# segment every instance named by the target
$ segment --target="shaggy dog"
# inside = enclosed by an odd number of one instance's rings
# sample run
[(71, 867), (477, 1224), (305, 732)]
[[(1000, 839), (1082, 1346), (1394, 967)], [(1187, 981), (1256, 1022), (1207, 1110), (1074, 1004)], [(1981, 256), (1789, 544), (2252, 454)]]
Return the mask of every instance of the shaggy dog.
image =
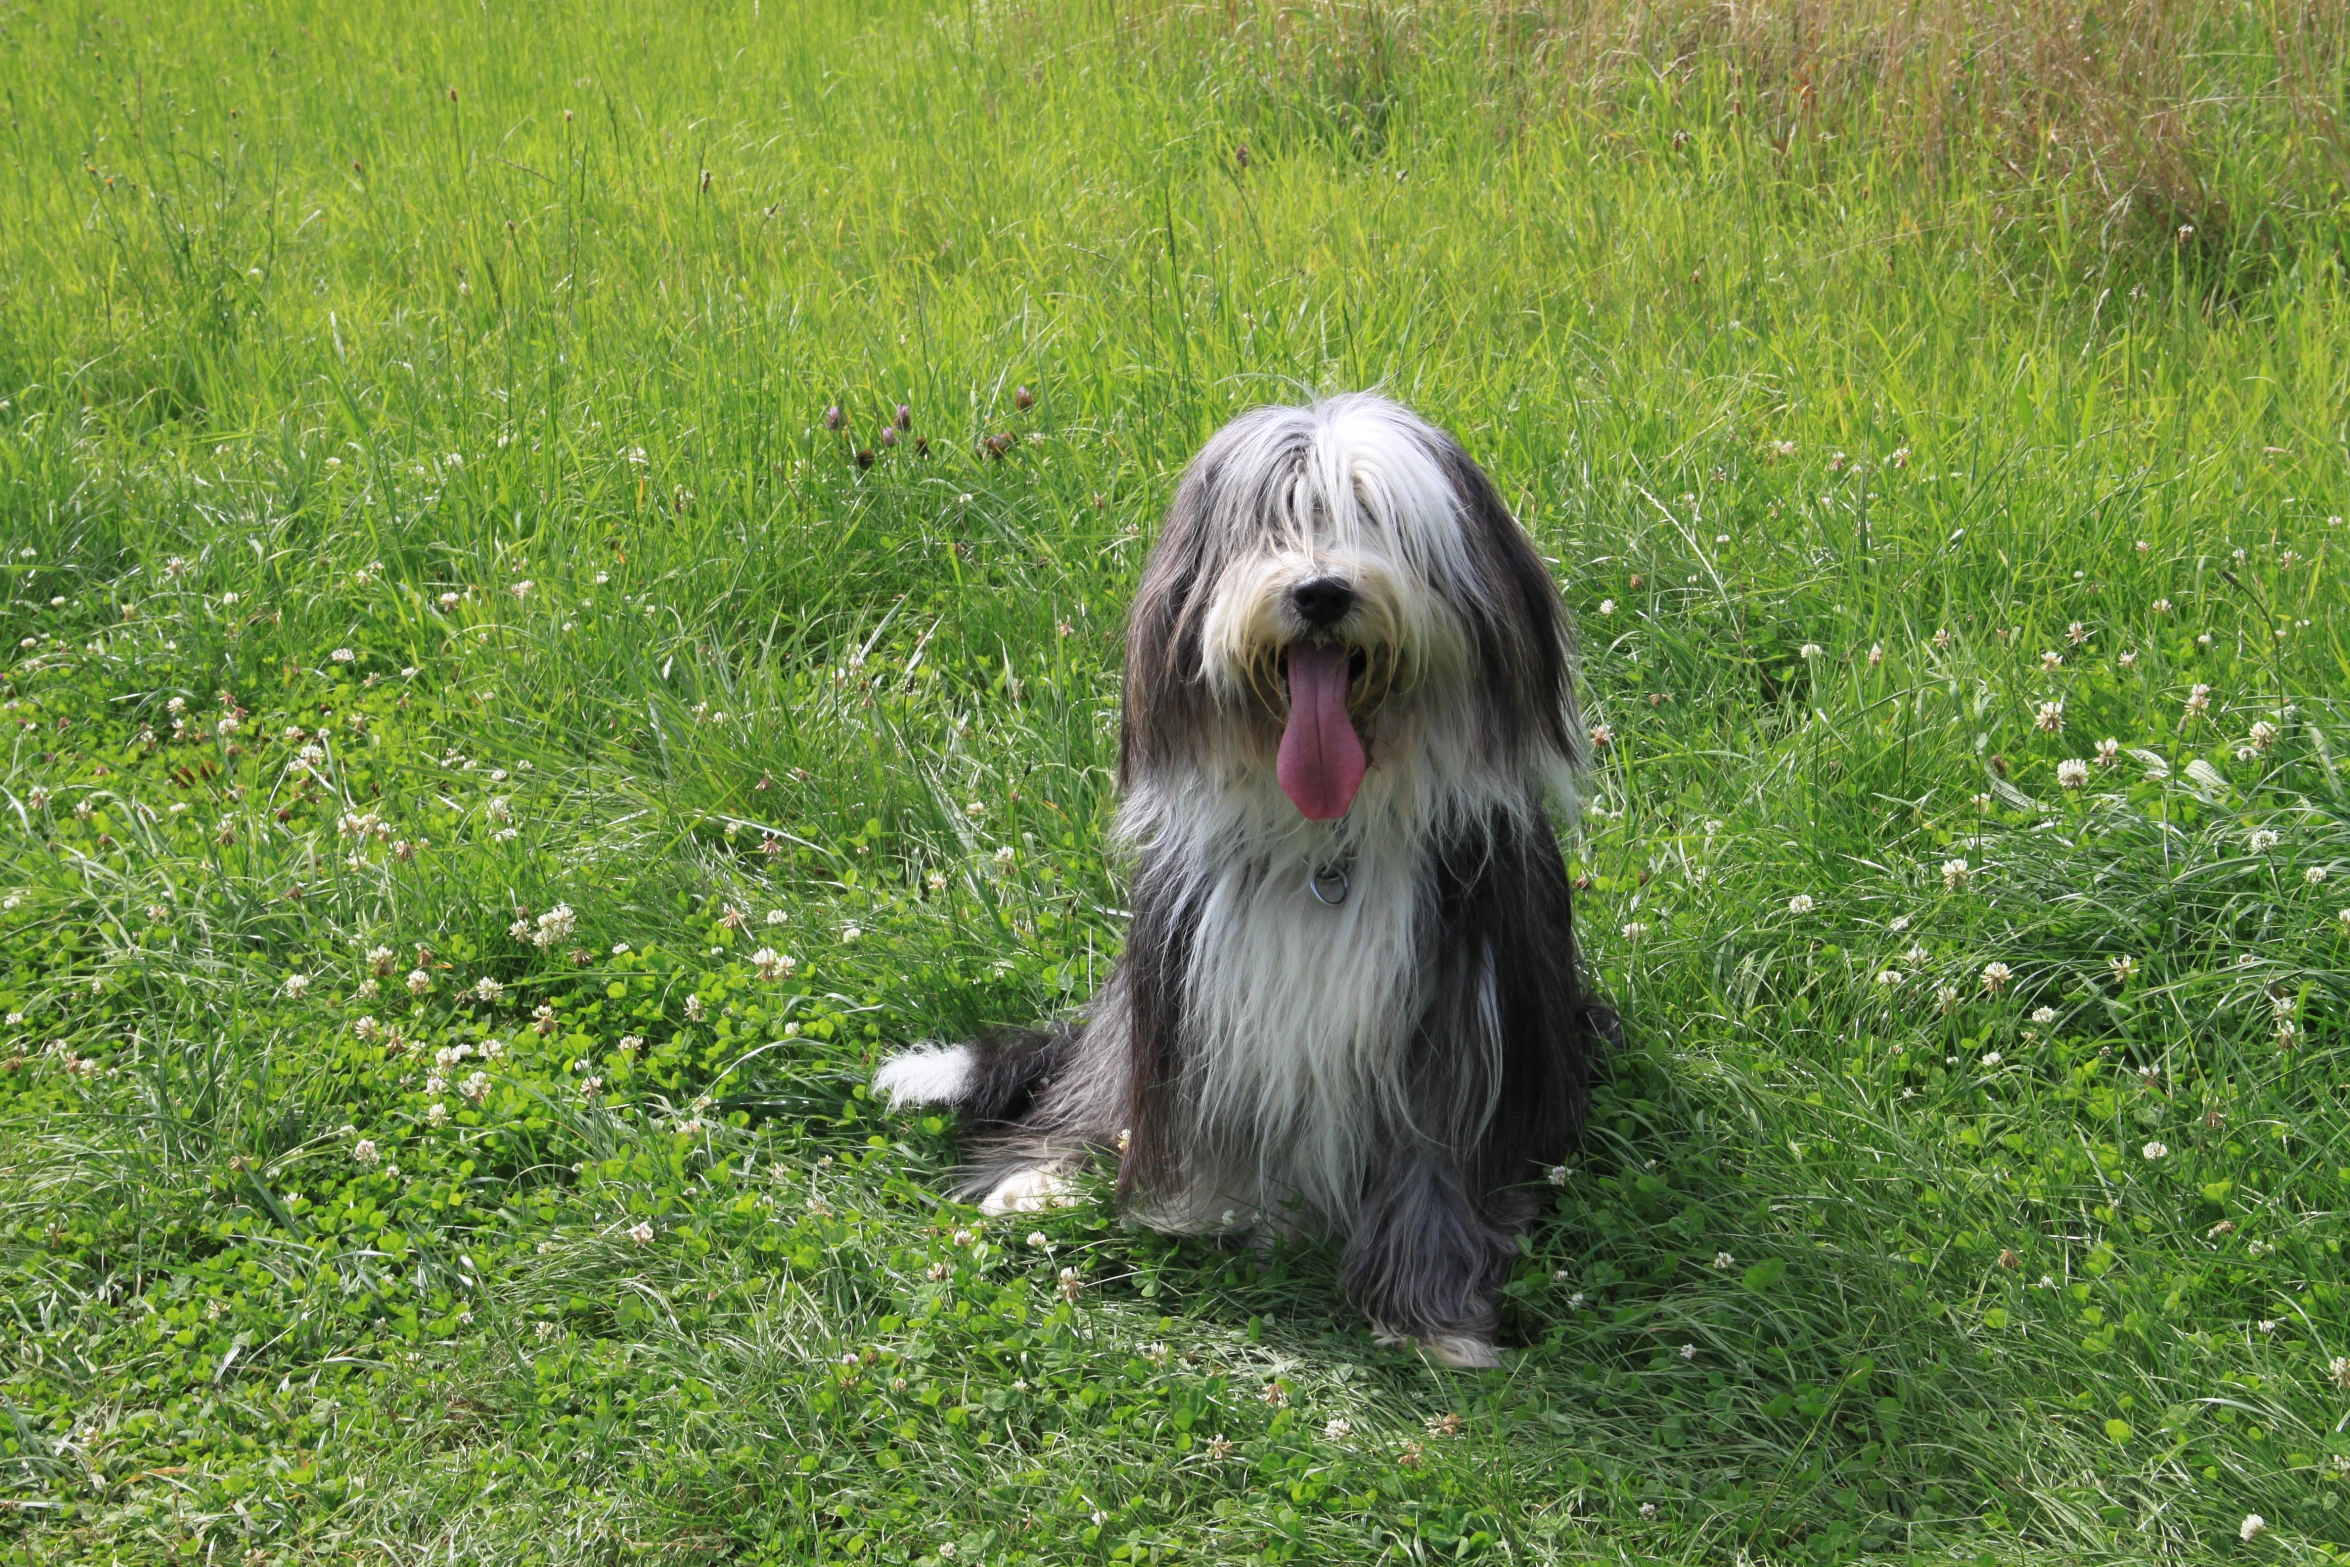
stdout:
[(1526, 1187), (1580, 1132), (1591, 1062), (1618, 1023), (1580, 987), (1566, 873), (1549, 810), (1572, 811), (1580, 750), (1568, 619), (1555, 584), (1488, 477), (1453, 438), (1386, 399), (1353, 395), (1247, 412), (1214, 435), (1187, 471), (1146, 569), (1128, 629), (1118, 834), (1135, 859), (1131, 924), (1121, 961), (1074, 1026), (898, 1055), (874, 1079), (893, 1102), (961, 1106), (970, 1122), (972, 1161), (961, 1191), (995, 1214), (1059, 1201), (1069, 1173), (1094, 1150), (1118, 1152), (1118, 1202), (1128, 1216), (1160, 1231), (1342, 1234), (1345, 1286), (1385, 1343), (1415, 1342), (1455, 1367), (1495, 1364), (1496, 1294), (1536, 1204)]

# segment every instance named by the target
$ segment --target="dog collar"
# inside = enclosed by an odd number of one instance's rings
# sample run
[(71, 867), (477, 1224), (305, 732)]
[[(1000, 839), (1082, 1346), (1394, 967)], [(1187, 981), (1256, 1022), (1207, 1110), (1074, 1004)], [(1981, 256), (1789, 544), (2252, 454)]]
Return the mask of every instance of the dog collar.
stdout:
[(1318, 865), (1309, 857), (1306, 861), (1308, 890), (1316, 901), (1327, 907), (1335, 908), (1345, 903), (1351, 889), (1348, 871), (1345, 865)]

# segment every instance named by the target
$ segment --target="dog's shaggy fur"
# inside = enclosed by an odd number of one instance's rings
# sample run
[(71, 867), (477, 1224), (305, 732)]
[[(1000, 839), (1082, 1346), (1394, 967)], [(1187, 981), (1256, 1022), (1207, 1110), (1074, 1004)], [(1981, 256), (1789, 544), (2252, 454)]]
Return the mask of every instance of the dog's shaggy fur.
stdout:
[(1495, 1295), (1534, 1205), (1525, 1188), (1580, 1132), (1592, 1059), (1618, 1025), (1580, 986), (1566, 877), (1550, 811), (1572, 812), (1580, 750), (1568, 620), (1555, 585), (1489, 479), (1455, 440), (1390, 401), (1359, 395), (1248, 412), (1216, 434), (1187, 471), (1145, 573), (1128, 631), (1119, 833), (1137, 861), (1124, 957), (1076, 1026), (900, 1055), (875, 1077), (892, 1101), (960, 1105), (971, 1122), (973, 1162), (963, 1190), (993, 1213), (1043, 1207), (1090, 1150), (1118, 1151), (1120, 1206), (1161, 1230), (1282, 1232), (1324, 1226), (1346, 1237), (1345, 1285), (1387, 1342), (1414, 1340), (1456, 1366), (1494, 1363)]

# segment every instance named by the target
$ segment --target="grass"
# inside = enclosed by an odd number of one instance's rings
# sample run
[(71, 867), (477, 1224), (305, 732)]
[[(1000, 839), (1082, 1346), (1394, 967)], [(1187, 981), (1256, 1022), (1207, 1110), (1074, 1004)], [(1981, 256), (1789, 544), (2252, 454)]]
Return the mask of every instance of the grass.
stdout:
[[(1899, 48), (1809, 78), (1804, 35), (1517, 11), (871, 4), (341, 8), (263, 0), (238, 8), (11, 8), (0, 23), (0, 541), (7, 579), (0, 895), (0, 1555), (9, 1561), (2350, 1561), (2346, 756), (2342, 513), (2350, 510), (2340, 53), (2297, 11), (2158, 7), (2162, 102), (2081, 65), (2051, 88), (1983, 10), (1914, 55), (1972, 119), (1919, 133)], [(1007, 1226), (939, 1199), (953, 1128), (880, 1113), (861, 1086), (883, 1050), (1076, 1006), (1119, 944), (1118, 867), (1104, 862), (1119, 612), (1176, 471), (1208, 429), (1264, 397), (1379, 384), (1455, 427), (1520, 508), (1582, 619), (1590, 715), (1608, 731), (1573, 854), (1592, 961), (1635, 1035), (1508, 1288), (1506, 1367), (1460, 1376), (1373, 1347), (1317, 1245), (1238, 1255), (1122, 1229), (1099, 1203)], [(2101, 13), (2047, 10), (2045, 36), (2095, 42)]]

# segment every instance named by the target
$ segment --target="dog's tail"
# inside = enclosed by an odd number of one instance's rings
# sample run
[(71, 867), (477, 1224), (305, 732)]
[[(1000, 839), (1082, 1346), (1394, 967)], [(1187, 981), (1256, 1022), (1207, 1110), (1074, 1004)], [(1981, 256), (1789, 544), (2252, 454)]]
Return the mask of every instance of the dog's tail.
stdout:
[(1018, 1122), (1070, 1052), (1074, 1034), (1000, 1028), (967, 1043), (919, 1048), (898, 1054), (881, 1064), (872, 1081), (873, 1092), (887, 1096), (893, 1108), (922, 1104), (956, 1107), (980, 1124)]

